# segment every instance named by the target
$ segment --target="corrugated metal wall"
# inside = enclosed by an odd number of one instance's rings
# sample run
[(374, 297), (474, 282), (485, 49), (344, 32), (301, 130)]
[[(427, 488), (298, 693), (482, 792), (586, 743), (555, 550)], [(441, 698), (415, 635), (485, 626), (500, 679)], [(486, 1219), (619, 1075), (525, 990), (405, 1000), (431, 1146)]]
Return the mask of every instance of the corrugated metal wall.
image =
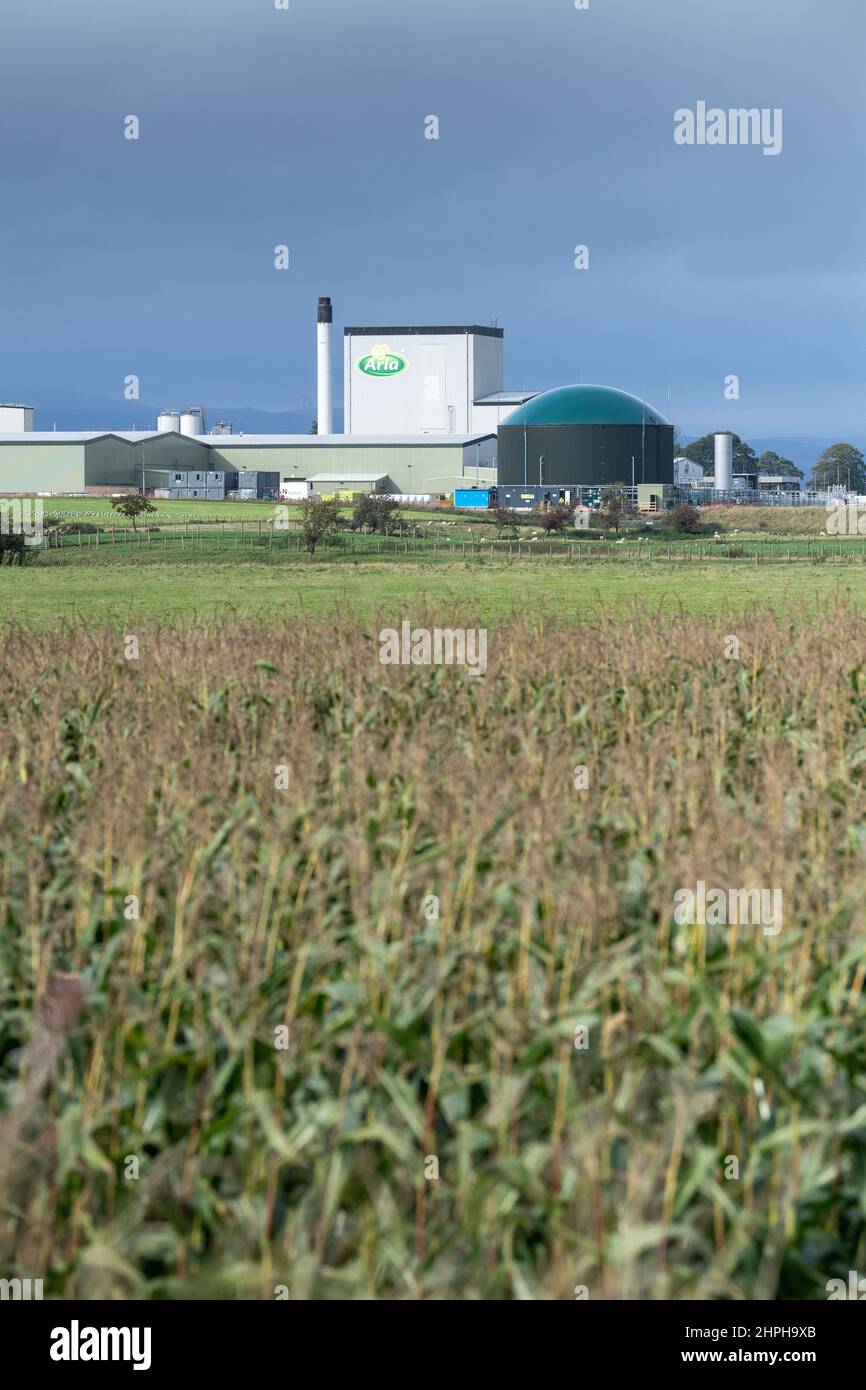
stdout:
[[(278, 470), (281, 478), (309, 478), (319, 473), (346, 474), (385, 474), (392, 479), (398, 491), (409, 493), (451, 490), (443, 484), (460, 485), (463, 473), (464, 452), (461, 446), (428, 448), (421, 446), (358, 446), (236, 447), (232, 447), (227, 436), (227, 443), (211, 450), (212, 466), (241, 471), (249, 469)], [(475, 446), (467, 452), (467, 458), (474, 466)], [(485, 450), (482, 446), (481, 463), (485, 463)]]
[(500, 428), (498, 439), (498, 475), (501, 484), (562, 485), (577, 484), (588, 485), (632, 482), (632, 457), (634, 461), (634, 482), (673, 482), (673, 428), (669, 426), (636, 426), (554, 425), (510, 427), (506, 424)]
[[(232, 446), (228, 435), (224, 446), (204, 447), (192, 440), (172, 433), (135, 444), (112, 437), (77, 443), (0, 443), (0, 491), (83, 491), (85, 487), (141, 487), (143, 464), (146, 488), (214, 486), (213, 472), (274, 472), (280, 480), (309, 478), (323, 472), (343, 477), (354, 474), (384, 474), (397, 493), (449, 493), (476, 477), (476, 460), (480, 468), (477, 481), (484, 483), (493, 480), (488, 471), (496, 453), (496, 439), (484, 440), (480, 446), (456, 444), (430, 448), (422, 445), (313, 446)], [(174, 473), (201, 475), (175, 479)]]
[(0, 442), (0, 492), (83, 492), (85, 485), (85, 443), (22, 443)]

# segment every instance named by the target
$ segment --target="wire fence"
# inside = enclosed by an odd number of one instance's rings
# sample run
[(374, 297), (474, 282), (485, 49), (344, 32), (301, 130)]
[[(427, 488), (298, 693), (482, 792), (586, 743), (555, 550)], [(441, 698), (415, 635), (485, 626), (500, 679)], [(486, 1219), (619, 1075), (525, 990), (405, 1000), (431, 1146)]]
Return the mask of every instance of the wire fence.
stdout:
[[(747, 560), (756, 565), (804, 560), (820, 563), (866, 562), (866, 541), (857, 537), (768, 539), (760, 541), (739, 541), (722, 537), (716, 540), (621, 536), (617, 539), (564, 537), (548, 538), (474, 538), (438, 536), (340, 533), (321, 539), (314, 548), (315, 556), (331, 558), (414, 557), (418, 559), (510, 560), (556, 559), (568, 562), (619, 561), (638, 563), (664, 560), (688, 563), (722, 560)], [(146, 529), (112, 527), (105, 530), (85, 528), (45, 533), (43, 551), (119, 558), (239, 555), (304, 556), (308, 553), (301, 530), (278, 530), (267, 523), (203, 523), (198, 526), (188, 524)]]

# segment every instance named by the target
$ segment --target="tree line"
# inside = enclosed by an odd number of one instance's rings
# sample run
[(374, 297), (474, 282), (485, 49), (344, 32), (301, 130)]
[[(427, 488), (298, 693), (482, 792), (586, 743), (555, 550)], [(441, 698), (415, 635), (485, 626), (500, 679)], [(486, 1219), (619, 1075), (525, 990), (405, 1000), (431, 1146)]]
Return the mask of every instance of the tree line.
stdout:
[[(815, 463), (809, 482), (811, 489), (822, 490), (833, 485), (841, 485), (851, 492), (866, 493), (866, 465), (863, 453), (850, 443), (840, 442), (828, 447)], [(757, 455), (751, 446), (734, 433), (732, 437), (733, 445), (733, 473), (756, 473), (800, 479), (806, 474), (790, 460), (771, 450)], [(684, 446), (677, 445), (676, 456), (690, 459), (702, 467), (705, 475), (712, 475), (715, 469), (714, 454), (714, 434), (708, 434)]]

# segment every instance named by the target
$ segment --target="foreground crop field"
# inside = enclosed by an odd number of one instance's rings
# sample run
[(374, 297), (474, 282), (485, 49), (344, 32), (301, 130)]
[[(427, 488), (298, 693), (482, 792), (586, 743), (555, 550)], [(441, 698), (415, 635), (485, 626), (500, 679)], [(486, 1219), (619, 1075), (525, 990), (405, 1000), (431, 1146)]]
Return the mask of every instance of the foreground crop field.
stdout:
[[(141, 631), (138, 658), (125, 659), (123, 629), (6, 632), (0, 706), (0, 1141), (0, 1256), (7, 1275), (45, 1275), (47, 1296), (309, 1298), (573, 1298), (579, 1284), (594, 1298), (825, 1298), (825, 1283), (866, 1260), (866, 946), (861, 915), (866, 864), (866, 617), (838, 606), (822, 625), (745, 612), (737, 619), (623, 612), (615, 622), (504, 618), (491, 634), (487, 675), (379, 664), (375, 626), (348, 615)], [(780, 889), (785, 907), (781, 931), (674, 925), (674, 893), (698, 883)], [(10, 576), (24, 597), (57, 577), (35, 570)], [(297, 576), (280, 580), (294, 605)]]

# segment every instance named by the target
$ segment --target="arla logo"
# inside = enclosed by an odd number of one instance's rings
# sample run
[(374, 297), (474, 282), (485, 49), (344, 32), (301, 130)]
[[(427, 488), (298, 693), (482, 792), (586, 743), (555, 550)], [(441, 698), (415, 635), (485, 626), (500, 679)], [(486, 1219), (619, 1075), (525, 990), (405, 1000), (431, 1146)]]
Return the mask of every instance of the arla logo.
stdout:
[(357, 362), (357, 369), (364, 374), (375, 377), (390, 377), (395, 376), (405, 371), (408, 365), (407, 360), (402, 355), (390, 351), (386, 345), (382, 344), (373, 347), (372, 351)]

